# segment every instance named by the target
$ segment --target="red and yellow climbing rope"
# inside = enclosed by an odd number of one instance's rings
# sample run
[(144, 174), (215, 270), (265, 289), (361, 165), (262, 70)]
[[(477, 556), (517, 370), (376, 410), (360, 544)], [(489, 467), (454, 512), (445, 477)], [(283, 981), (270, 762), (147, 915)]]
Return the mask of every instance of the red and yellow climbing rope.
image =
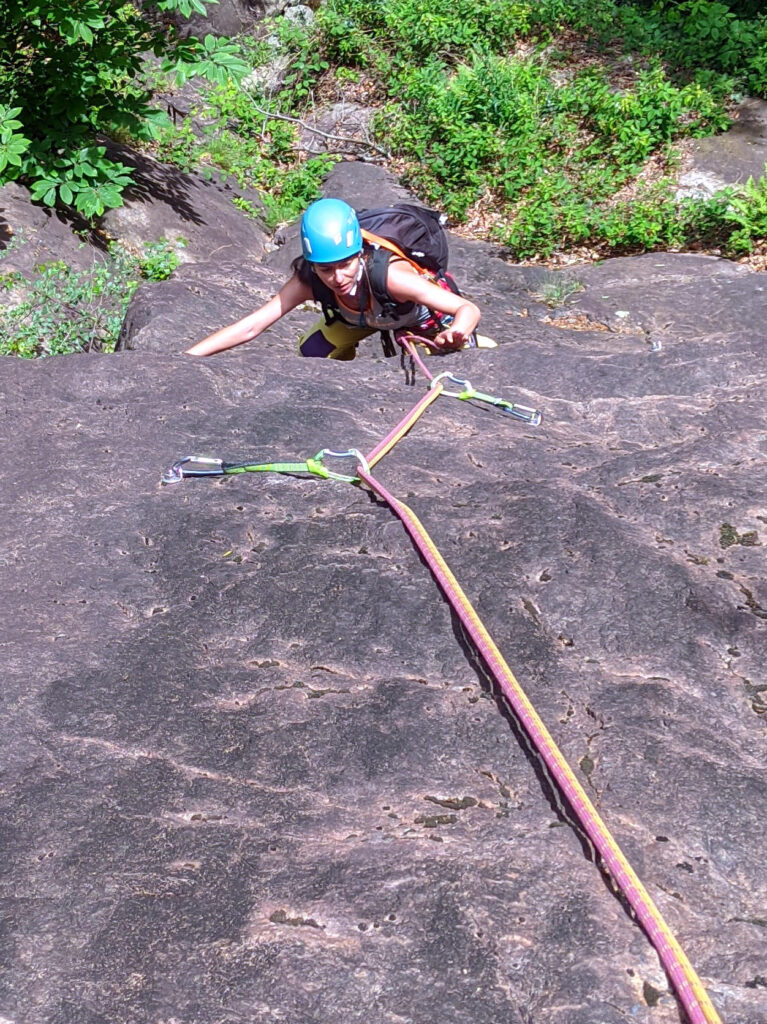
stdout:
[[(450, 569), (415, 513), (386, 489), (370, 471), (412, 427), (431, 404), (443, 393), (462, 399), (485, 400), (535, 425), (540, 419), (539, 413), (474, 391), (470, 384), (446, 373), (433, 377), (416, 350), (415, 341), (427, 341), (411, 335), (397, 339), (412, 361), (430, 381), (430, 389), (401, 420), (365, 457), (356, 450), (339, 453), (324, 450), (304, 463), (283, 463), (228, 465), (219, 460), (190, 456), (177, 462), (163, 477), (164, 482), (174, 482), (186, 475), (213, 475), (254, 471), (305, 472), (340, 481), (363, 482), (386, 503), (400, 519), (464, 627), (524, 731), (572, 809), (606, 869), (632, 909), (655, 948), (691, 1024), (721, 1024), (721, 1020), (695, 970), (542, 721)], [(323, 464), (324, 455), (357, 457), (357, 478), (329, 472)], [(462, 385), (460, 393), (445, 391), (445, 378)]]

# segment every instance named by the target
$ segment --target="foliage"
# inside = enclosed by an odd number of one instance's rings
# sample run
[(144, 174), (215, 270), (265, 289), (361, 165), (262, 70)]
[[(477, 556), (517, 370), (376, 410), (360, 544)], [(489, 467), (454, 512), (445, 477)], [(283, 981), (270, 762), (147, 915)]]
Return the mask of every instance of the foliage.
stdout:
[(767, 239), (767, 174), (756, 181), (751, 177), (741, 189), (730, 189), (727, 194), (729, 201), (723, 213), (724, 219), (734, 225), (727, 241), (727, 249), (733, 253), (753, 252), (754, 241)]
[(520, 203), (515, 219), (496, 228), (496, 235), (519, 259), (551, 254), (558, 248), (567, 248), (579, 244), (587, 244), (594, 249), (617, 255), (659, 249), (679, 249), (704, 246), (711, 248), (725, 246), (731, 232), (727, 225), (728, 196), (720, 193), (709, 200), (675, 200), (670, 189), (661, 182), (653, 186), (637, 187), (637, 194), (630, 199), (611, 198), (595, 203), (562, 191), (555, 195), (556, 202), (539, 199), (537, 204), (528, 200)]
[(138, 259), (138, 268), (142, 277), (147, 280), (154, 281), (168, 280), (181, 261), (179, 249), (185, 247), (187, 243), (186, 239), (178, 238), (175, 243), (163, 238), (155, 242), (145, 243), (143, 253)]
[[(142, 277), (149, 280), (162, 280), (169, 277), (178, 262), (177, 246), (165, 239), (145, 246), (143, 255), (137, 257), (124, 248), (114, 245), (87, 270), (76, 270), (60, 260), (38, 266), (34, 278), (30, 281), (17, 272), (0, 274), (0, 287), (8, 296), (0, 307), (0, 355), (17, 355), (28, 358), (88, 351), (113, 352), (115, 347), (128, 303)], [(14, 250), (11, 245), (3, 255)]]
[(745, 91), (760, 95), (767, 95), (767, 18), (762, 5), (746, 0), (640, 0), (631, 3), (615, 5), (615, 21), (612, 31), (622, 34), (627, 49), (649, 54), (658, 54), (672, 66), (682, 69), (702, 68), (728, 77)]
[(451, 72), (429, 64), (402, 75), (401, 92), (404, 103), (390, 106), (384, 113), (390, 145), (411, 161), (405, 177), (428, 199), (459, 220), (481, 198), (493, 196), (495, 209), (506, 213), (496, 217), (495, 234), (518, 256), (547, 255), (559, 248), (590, 241), (600, 207), (636, 176), (651, 155), (665, 155), (674, 139), (719, 128), (726, 122), (720, 105), (694, 83), (675, 87), (656, 64), (638, 75), (634, 90), (613, 91), (603, 71), (588, 69), (557, 86), (543, 57), (511, 58), (483, 55)]
[(161, 60), (161, 68), (181, 81), (195, 74), (220, 83), (231, 75), (243, 75), (247, 69), (230, 42), (208, 36), (204, 40), (182, 39), (166, 15), (176, 12), (186, 15), (207, 10), (202, 0), (146, 0), (140, 7), (135, 0), (5, 0), (0, 11), (0, 94), (5, 102), (0, 108), (0, 184), (17, 178), (31, 186), (33, 198), (49, 206), (58, 204), (73, 208), (88, 219), (101, 215), (105, 209), (122, 205), (121, 194), (130, 180), (129, 168), (109, 156), (106, 147), (98, 142), (98, 135), (127, 132), (142, 140), (154, 136), (163, 117), (150, 106), (150, 94), (140, 81), (148, 52)]
[(743, 87), (758, 94), (767, 94), (767, 15), (760, 0), (433, 0), (426, 12), (419, 0), (327, 0), (316, 16), (319, 33), (311, 52), (324, 54), (335, 63), (375, 67), (383, 50), (398, 68), (435, 57), (451, 62), (469, 57), (472, 50), (505, 54), (525, 38), (547, 43), (562, 32), (575, 32), (586, 38), (593, 34), (612, 49), (620, 40), (626, 52), (661, 56), (671, 68), (706, 69), (738, 79)]
[[(198, 112), (209, 127), (197, 135), (187, 126), (165, 129), (159, 136), (159, 155), (186, 168), (196, 167), (201, 164), (212, 165), (233, 176), (242, 188), (253, 188), (259, 190), (262, 206), (260, 217), (271, 228), (296, 218), (308, 204), (319, 196), (321, 183), (337, 158), (324, 154), (301, 159), (296, 125), (270, 116), (258, 107), (250, 93), (231, 82), (212, 90)], [(250, 203), (249, 214), (254, 212), (252, 201), (241, 200), (237, 204)]]
[(506, 52), (520, 40), (536, 32), (545, 36), (566, 27), (579, 30), (608, 25), (613, 14), (614, 0), (432, 0), (426, 10), (420, 0), (380, 0), (376, 4), (365, 0), (328, 0), (317, 13), (317, 22), (325, 51), (332, 60), (343, 63), (358, 63), (363, 66), (374, 66), (382, 49), (391, 56), (398, 68), (407, 63), (420, 63), (435, 57), (452, 61), (468, 55), (475, 49), (499, 53)]
[[(557, 250), (580, 245), (627, 251), (708, 243), (724, 245), (733, 229), (723, 215), (727, 200), (675, 202), (670, 178), (653, 172), (654, 185), (642, 184), (646, 166), (670, 170), (675, 160), (674, 146), (683, 138), (714, 133), (728, 127), (727, 104), (738, 82), (746, 84), (736, 65), (752, 77), (767, 47), (756, 48), (765, 20), (742, 3), (694, 0), (433, 0), (426, 11), (419, 0), (328, 0), (318, 11), (313, 29), (291, 24), (279, 29), (280, 44), (293, 55), (285, 88), (271, 99), (273, 110), (302, 112), (321, 88), (326, 96), (334, 80), (341, 95), (350, 72), (362, 75), (390, 100), (376, 116), (375, 129), (404, 169), (403, 178), (421, 197), (461, 221), (476, 209), (491, 210), (490, 231), (518, 257), (547, 256)], [(628, 52), (619, 88), (604, 69), (608, 62), (590, 59), (579, 72), (570, 50), (573, 32), (580, 33), (579, 55), (590, 38), (610, 47), (613, 60), (623, 44)], [(655, 48), (688, 72), (678, 76), (657, 58), (642, 56)]]
[(290, 66), (281, 90), (281, 101), (291, 107), (297, 106), (311, 97), (313, 85), (332, 66), (321, 49), (315, 46), (312, 34), (300, 23), (282, 19), (278, 24), (277, 36), (282, 47), (291, 54)]
[(23, 154), (29, 148), (30, 140), (23, 136), (20, 131), (22, 124), (17, 118), (21, 111), (21, 107), (11, 107), (0, 105), (0, 173), (5, 172), (9, 177), (14, 168), (21, 168)]

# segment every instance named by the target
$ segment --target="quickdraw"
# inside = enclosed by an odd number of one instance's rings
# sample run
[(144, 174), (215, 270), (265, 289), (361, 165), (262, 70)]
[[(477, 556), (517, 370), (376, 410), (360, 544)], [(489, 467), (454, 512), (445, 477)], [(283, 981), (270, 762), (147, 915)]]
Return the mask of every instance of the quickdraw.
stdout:
[(480, 392), (474, 389), (471, 382), (446, 372), (430, 379), (430, 389), (436, 387), (441, 379), (447, 379), (463, 388), (460, 392), (448, 391), (442, 387), (441, 394), (457, 398), (463, 401), (474, 400), (489, 404), (533, 426), (538, 426), (542, 420), (540, 411)]
[(179, 482), (186, 477), (221, 476), (261, 472), (273, 472), (294, 475), (314, 475), (322, 478), (351, 483), (359, 483), (359, 477), (341, 474), (328, 470), (323, 461), (326, 456), (338, 458), (355, 457), (365, 466), (365, 459), (356, 448), (345, 452), (334, 452), (328, 449), (322, 449), (317, 455), (302, 462), (262, 463), (226, 463), (220, 459), (194, 455), (181, 458), (165, 471), (160, 479), (163, 484), (170, 484)]
[[(406, 334), (395, 338), (429, 381), (429, 389), (393, 430), (364, 457), (356, 448), (337, 453), (325, 448), (313, 458), (300, 463), (228, 464), (218, 459), (196, 456), (181, 458), (162, 475), (163, 483), (175, 483), (187, 476), (226, 475), (245, 472), (270, 472), (316, 475), (320, 478), (365, 485), (383, 499), (402, 522), (482, 658), (492, 679), (496, 682), (533, 747), (568, 802), (584, 832), (599, 855), (601, 866), (616, 884), (656, 950), (677, 995), (688, 1016), (690, 1024), (721, 1024), (720, 1018), (694, 968), (594, 806), (423, 525), (412, 510), (393, 495), (372, 475), (371, 469), (394, 447), (439, 395), (484, 402), (533, 426), (541, 424), (541, 412), (476, 391), (468, 381), (448, 373), (432, 375), (416, 351), (415, 343), (429, 344), (428, 339)], [(357, 476), (330, 472), (323, 464), (324, 457), (357, 459)], [(460, 392), (446, 391), (445, 380), (461, 388)]]

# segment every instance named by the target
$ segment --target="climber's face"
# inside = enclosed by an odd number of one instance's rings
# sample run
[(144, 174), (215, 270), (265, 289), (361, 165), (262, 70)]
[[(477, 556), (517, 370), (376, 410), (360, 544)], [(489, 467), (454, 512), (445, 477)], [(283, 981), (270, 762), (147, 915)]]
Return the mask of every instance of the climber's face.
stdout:
[(346, 259), (334, 263), (324, 264), (314, 264), (313, 269), (322, 282), (336, 294), (342, 296), (350, 294), (355, 287), (357, 282), (360, 268), (360, 255), (354, 255)]

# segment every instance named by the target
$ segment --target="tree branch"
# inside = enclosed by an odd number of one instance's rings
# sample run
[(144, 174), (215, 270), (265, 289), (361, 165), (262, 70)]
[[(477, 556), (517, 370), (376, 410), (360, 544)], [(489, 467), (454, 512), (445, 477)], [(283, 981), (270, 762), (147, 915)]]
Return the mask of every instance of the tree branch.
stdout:
[(391, 158), (391, 153), (371, 142), (356, 139), (352, 137), (328, 133), (310, 125), (301, 119), (280, 113), (270, 112), (259, 107), (254, 101), (253, 105), (256, 111), (261, 114), (267, 119), (276, 119), (296, 124), (305, 130), (320, 136), (328, 140), (370, 149), (387, 158)]

